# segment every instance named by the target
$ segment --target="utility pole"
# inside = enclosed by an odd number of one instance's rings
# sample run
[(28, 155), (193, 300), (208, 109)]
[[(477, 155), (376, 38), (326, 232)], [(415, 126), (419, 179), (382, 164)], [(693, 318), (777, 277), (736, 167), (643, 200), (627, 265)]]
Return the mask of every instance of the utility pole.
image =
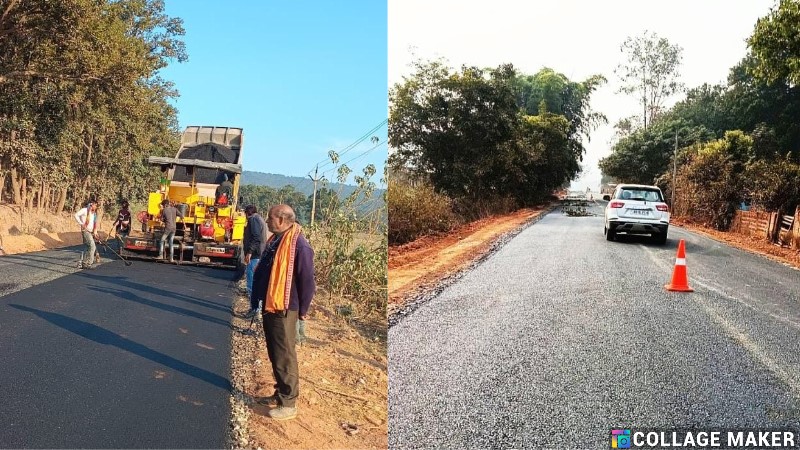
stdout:
[(317, 187), (317, 183), (321, 178), (317, 178), (318, 169), (318, 165), (316, 165), (314, 177), (309, 176), (314, 183), (314, 188), (312, 198), (311, 222), (312, 227), (314, 225), (315, 211), (316, 195)]
[(675, 138), (675, 143), (673, 159), (673, 177), (671, 189), (671, 200), (670, 207), (674, 212), (674, 201), (676, 186), (676, 173), (677, 161), (678, 139), (678, 131), (676, 127)]

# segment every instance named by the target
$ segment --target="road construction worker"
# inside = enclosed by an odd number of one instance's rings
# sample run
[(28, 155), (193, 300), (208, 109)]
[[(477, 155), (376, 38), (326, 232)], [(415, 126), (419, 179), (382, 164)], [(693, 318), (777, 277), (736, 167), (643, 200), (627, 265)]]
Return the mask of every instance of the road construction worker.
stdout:
[(171, 205), (170, 200), (164, 199), (161, 204), (162, 209), (161, 214), (162, 221), (164, 222), (164, 228), (159, 247), (159, 254), (158, 259), (165, 259), (164, 251), (166, 242), (169, 246), (169, 262), (174, 263), (173, 254), (173, 241), (176, 231), (176, 223), (177, 217), (180, 217), (183, 221), (184, 217), (180, 210)]
[(121, 243), (124, 243), (125, 238), (129, 235), (131, 228), (131, 214), (129, 210), (129, 204), (125, 199), (121, 204), (121, 208), (116, 219), (112, 224), (112, 227), (115, 227), (116, 236)]
[(95, 240), (97, 236), (98, 221), (97, 216), (97, 203), (91, 200), (86, 207), (80, 209), (74, 216), (80, 227), (84, 244), (86, 245), (87, 249), (81, 263), (81, 268), (92, 269), (95, 262), (96, 247)]
[(247, 315), (248, 318), (260, 313), (259, 299), (255, 299), (251, 296), (254, 272), (266, 247), (266, 242), (270, 235), (266, 223), (262, 217), (258, 214), (256, 206), (252, 205), (247, 205), (244, 210), (247, 221), (244, 231), (243, 241), (244, 263), (246, 267), (246, 289), (248, 297), (251, 299), (251, 308)]
[(233, 185), (229, 178), (228, 173), (223, 173), (223, 182), (216, 188), (215, 195), (215, 204), (219, 206), (226, 206), (232, 203)]

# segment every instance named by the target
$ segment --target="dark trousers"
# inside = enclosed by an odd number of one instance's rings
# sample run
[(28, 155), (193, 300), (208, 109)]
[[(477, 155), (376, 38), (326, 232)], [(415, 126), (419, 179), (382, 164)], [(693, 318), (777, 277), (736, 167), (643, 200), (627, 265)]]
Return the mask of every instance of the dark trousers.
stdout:
[(264, 313), (263, 322), (268, 354), (271, 363), (276, 384), (275, 389), (281, 405), (288, 407), (294, 407), (299, 393), (299, 372), (295, 346), (298, 311), (289, 311), (285, 317), (283, 313)]

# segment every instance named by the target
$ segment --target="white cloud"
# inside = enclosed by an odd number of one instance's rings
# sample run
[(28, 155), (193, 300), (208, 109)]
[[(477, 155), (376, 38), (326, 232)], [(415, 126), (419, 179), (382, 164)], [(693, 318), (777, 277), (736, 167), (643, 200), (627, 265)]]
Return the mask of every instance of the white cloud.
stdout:
[[(723, 82), (727, 77), (729, 69), (744, 57), (747, 51), (745, 40), (752, 32), (757, 19), (766, 15), (774, 4), (773, 0), (695, 0), (653, 1), (635, 0), (613, 1), (552, 1), (494, 0), (488, 2), (445, 0), (388, 0), (388, 80), (391, 87), (411, 72), (409, 65), (415, 57), (425, 59), (444, 57), (453, 66), (469, 65), (491, 67), (504, 63), (512, 63), (523, 72), (532, 73), (549, 66), (577, 82), (597, 73), (605, 75), (610, 82), (593, 95), (592, 108), (607, 115), (611, 125), (621, 118), (636, 114), (640, 108), (634, 100), (616, 91), (620, 85), (613, 71), (624, 58), (619, 47), (628, 36), (636, 36), (647, 30), (683, 47), (682, 81), (689, 87)], [(600, 177), (597, 161), (608, 154), (613, 130), (610, 125), (599, 128), (592, 134), (584, 161), (585, 173), (575, 187), (598, 186)]]

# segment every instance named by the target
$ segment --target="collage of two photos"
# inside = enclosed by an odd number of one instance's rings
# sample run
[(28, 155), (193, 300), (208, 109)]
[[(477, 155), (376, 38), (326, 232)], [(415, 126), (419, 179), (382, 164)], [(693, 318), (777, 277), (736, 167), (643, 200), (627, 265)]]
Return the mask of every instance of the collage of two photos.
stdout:
[(0, 0), (0, 420), (0, 448), (225, 448), (236, 449), (577, 448), (797, 448), (800, 442), (800, 173), (799, 0), (620, 2), (498, 0), (492, 3), (408, 0), (327, 2), (140, 0)]

